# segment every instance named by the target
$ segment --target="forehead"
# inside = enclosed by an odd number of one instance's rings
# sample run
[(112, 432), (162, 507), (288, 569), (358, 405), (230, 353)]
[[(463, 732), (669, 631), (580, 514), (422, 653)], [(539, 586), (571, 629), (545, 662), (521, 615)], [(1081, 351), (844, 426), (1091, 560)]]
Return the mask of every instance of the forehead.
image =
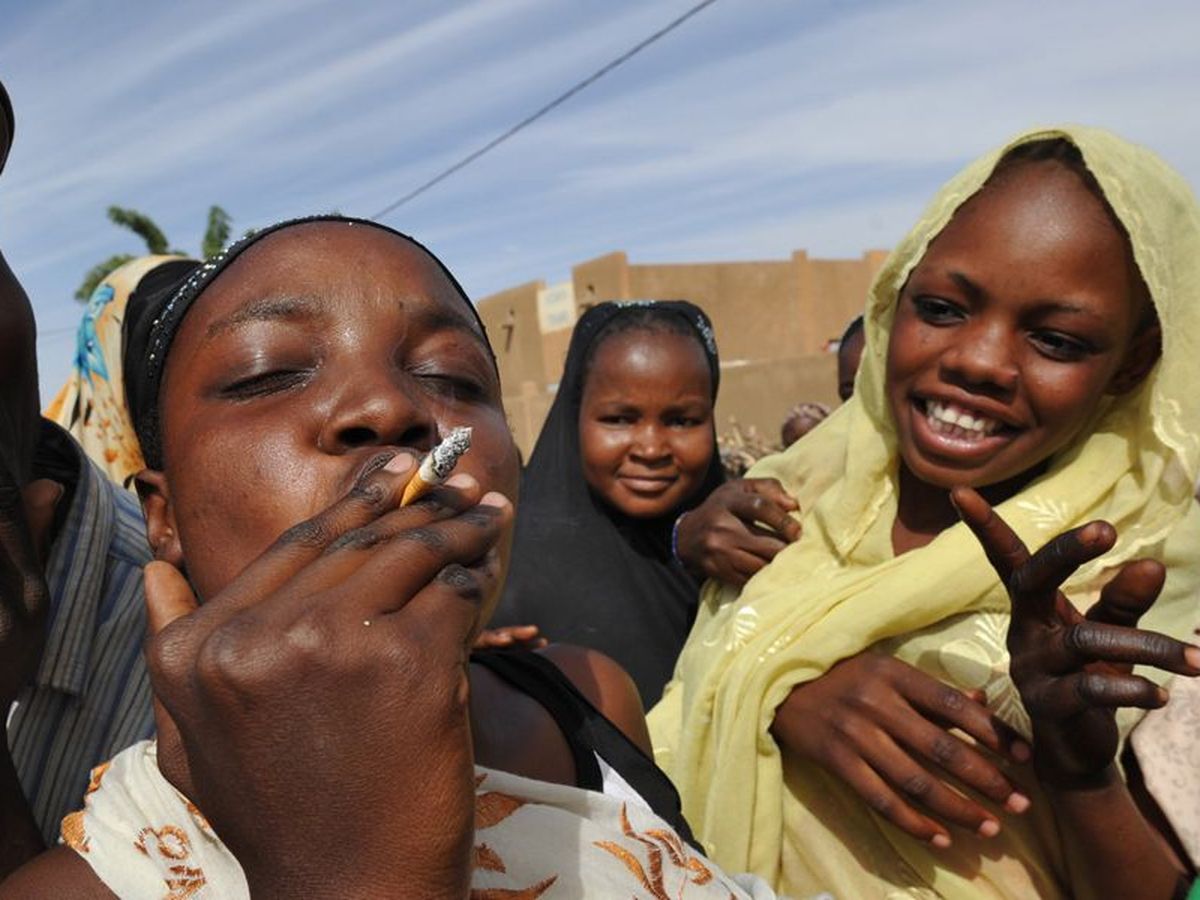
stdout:
[(646, 370), (655, 370), (656, 379), (675, 377), (691, 380), (701, 378), (707, 389), (711, 375), (707, 357), (698, 339), (671, 330), (651, 326), (610, 334), (594, 347), (587, 379), (587, 386), (599, 386), (599, 382), (614, 384), (641, 381)]
[(676, 361), (700, 359), (707, 365), (707, 356), (697, 337), (683, 333), (669, 326), (655, 323), (615, 332), (602, 337), (598, 345), (593, 346), (592, 355), (594, 360), (604, 356), (611, 360), (651, 353), (660, 358), (670, 358)]
[(1038, 162), (1022, 164), (999, 173), (957, 210), (951, 220), (930, 246), (931, 251), (967, 245), (976, 253), (991, 255), (1039, 255), (1050, 259), (1064, 250), (1089, 251), (1104, 256), (1118, 249), (1122, 256), (1131, 256), (1128, 241), (1105, 201), (1086, 186), (1079, 174), (1058, 163)]
[[(229, 315), (250, 304), (273, 298), (298, 298), (321, 302), (332, 312), (358, 300), (379, 298), (401, 302), (405, 309), (463, 326), (483, 339), (482, 333), (464, 298), (438, 263), (422, 248), (396, 234), (366, 225), (335, 222), (317, 222), (293, 226), (269, 235), (247, 249), (205, 289), (187, 319), (211, 321)], [(183, 327), (196, 325), (186, 320)]]

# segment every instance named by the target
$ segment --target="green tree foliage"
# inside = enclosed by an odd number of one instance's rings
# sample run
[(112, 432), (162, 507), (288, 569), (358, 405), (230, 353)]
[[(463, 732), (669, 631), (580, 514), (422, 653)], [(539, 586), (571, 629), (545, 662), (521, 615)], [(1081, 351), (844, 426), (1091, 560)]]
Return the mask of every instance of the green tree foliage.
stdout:
[(171, 253), (166, 236), (153, 220), (148, 216), (136, 210), (111, 205), (106, 213), (113, 223), (126, 228), (132, 231), (143, 239), (149, 254), (154, 255), (159, 255)]
[[(149, 255), (162, 255), (169, 254), (186, 255), (183, 251), (170, 248), (166, 235), (149, 216), (137, 210), (113, 205), (107, 209), (108, 218), (115, 224), (131, 231), (141, 238)], [(222, 207), (214, 205), (209, 210), (207, 224), (201, 247), (201, 256), (207, 258), (220, 253), (228, 242), (231, 232), (232, 219)], [(113, 270), (138, 257), (130, 254), (117, 254), (91, 268), (75, 293), (76, 300), (87, 303), (98, 284)]]
[(108, 274), (137, 257), (127, 254), (117, 254), (90, 269), (75, 293), (75, 299), (87, 303), (95, 289)]
[(202, 255), (207, 258), (217, 255), (223, 250), (229, 239), (231, 231), (231, 218), (222, 207), (214, 205), (209, 211), (207, 228), (201, 245)]

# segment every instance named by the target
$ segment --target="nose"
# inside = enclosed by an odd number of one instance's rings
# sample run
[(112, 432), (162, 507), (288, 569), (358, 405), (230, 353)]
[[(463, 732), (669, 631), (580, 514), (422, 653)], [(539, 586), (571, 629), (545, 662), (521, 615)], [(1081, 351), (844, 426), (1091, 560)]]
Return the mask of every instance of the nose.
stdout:
[(423, 451), (432, 447), (436, 440), (437, 424), (427, 397), (409, 377), (400, 372), (377, 370), (347, 382), (341, 387), (321, 431), (319, 445), (326, 453), (341, 454), (363, 446), (393, 446), (408, 447)]
[(965, 332), (943, 354), (941, 364), (943, 378), (949, 382), (973, 391), (1002, 398), (1015, 392), (1019, 378), (1019, 368), (1013, 343), (1020, 338), (1018, 331), (1003, 322), (982, 320)]
[(670, 458), (670, 450), (664, 428), (658, 422), (644, 422), (637, 428), (631, 450), (631, 457), (645, 464), (662, 463)]

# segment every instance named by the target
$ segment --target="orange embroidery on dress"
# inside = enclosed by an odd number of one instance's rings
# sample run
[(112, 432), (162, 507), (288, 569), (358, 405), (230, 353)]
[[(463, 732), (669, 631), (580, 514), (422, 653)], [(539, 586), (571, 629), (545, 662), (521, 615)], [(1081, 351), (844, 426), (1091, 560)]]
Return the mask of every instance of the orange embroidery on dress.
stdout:
[(475, 868), (487, 871), (493, 871), (504, 873), (507, 871), (505, 866), (502, 860), (497, 853), (485, 844), (480, 844), (474, 848), (474, 864)]
[(171, 877), (164, 879), (169, 893), (162, 900), (186, 900), (197, 895), (207, 882), (202, 869), (180, 865), (170, 866)]
[[(502, 822), (526, 804), (525, 800), (498, 791), (490, 791), (476, 794), (475, 809), (476, 831), (488, 829)], [(557, 881), (557, 874), (528, 887), (512, 889), (504, 888), (472, 888), (469, 900), (536, 900)], [(484, 842), (474, 847), (474, 860), (477, 869), (507, 874), (507, 868), (501, 857)], [(476, 774), (475, 785), (477, 792), (487, 778), (486, 773)]]
[(621, 825), (623, 834), (647, 848), (647, 866), (643, 866), (641, 860), (629, 849), (610, 841), (597, 841), (594, 845), (616, 857), (655, 900), (672, 900), (666, 889), (663, 866), (664, 849), (673, 868), (684, 871), (684, 889), (688, 884), (703, 885), (713, 880), (712, 871), (697, 858), (691, 855), (681, 840), (674, 833), (658, 829), (652, 829), (640, 834), (633, 829), (627, 814), (627, 806), (623, 803), (621, 811)]
[(650, 829), (643, 833), (647, 836), (654, 839), (666, 849), (671, 861), (676, 867), (688, 869), (695, 876), (691, 878), (692, 884), (703, 885), (709, 883), (713, 878), (711, 870), (707, 868), (699, 858), (690, 855), (683, 841), (674, 831), (659, 829)]
[(85, 796), (92, 794), (99, 789), (102, 779), (109, 769), (111, 765), (111, 761), (106, 761), (94, 767), (90, 773), (89, 783), (85, 792)]
[(527, 803), (523, 800), (507, 794), (492, 791), (477, 795), (475, 805), (475, 822), (477, 830), (492, 827), (510, 816)]
[(89, 850), (89, 841), (84, 828), (84, 812), (81, 810), (70, 813), (63, 818), (60, 827), (60, 834), (64, 843), (72, 849), (82, 854), (86, 854)]
[(616, 857), (635, 877), (644, 888), (652, 893), (656, 900), (671, 900), (665, 891), (662, 881), (661, 868), (654, 880), (648, 875), (638, 858), (628, 849), (610, 841), (597, 841), (594, 845)]
[(198, 826), (203, 830), (213, 834), (212, 829), (206, 818), (196, 805), (190, 800), (185, 800), (187, 809)]
[(191, 854), (190, 838), (184, 829), (171, 825), (165, 825), (158, 829), (148, 826), (140, 830), (134, 842), (135, 848), (144, 855), (154, 858), (151, 850), (157, 851), (158, 856), (173, 862), (167, 869), (169, 874), (164, 880), (167, 891), (162, 900), (187, 900), (197, 894), (207, 883), (202, 869), (182, 864)]
[(694, 875), (691, 879), (693, 884), (702, 885), (709, 883), (713, 879), (712, 871), (701, 862), (701, 860), (695, 857), (691, 857), (687, 860), (686, 867)]
[(164, 825), (160, 830), (149, 826), (141, 830), (135, 839), (134, 846), (145, 854), (150, 855), (150, 847), (146, 840), (147, 836), (151, 836), (156, 840), (153, 849), (157, 850), (159, 855), (171, 860), (185, 860), (190, 854), (190, 841), (186, 833), (183, 829), (170, 825)]
[(557, 876), (552, 876), (535, 885), (522, 889), (505, 889), (501, 888), (479, 889), (472, 889), (469, 900), (536, 900), (557, 881)]

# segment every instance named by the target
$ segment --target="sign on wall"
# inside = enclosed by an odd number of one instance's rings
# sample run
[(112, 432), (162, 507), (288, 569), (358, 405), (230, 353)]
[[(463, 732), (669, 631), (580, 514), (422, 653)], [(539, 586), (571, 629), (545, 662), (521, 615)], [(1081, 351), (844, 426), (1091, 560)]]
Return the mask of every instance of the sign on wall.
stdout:
[(571, 328), (576, 320), (576, 308), (573, 282), (567, 281), (546, 287), (538, 292), (537, 304), (540, 331), (544, 333)]

